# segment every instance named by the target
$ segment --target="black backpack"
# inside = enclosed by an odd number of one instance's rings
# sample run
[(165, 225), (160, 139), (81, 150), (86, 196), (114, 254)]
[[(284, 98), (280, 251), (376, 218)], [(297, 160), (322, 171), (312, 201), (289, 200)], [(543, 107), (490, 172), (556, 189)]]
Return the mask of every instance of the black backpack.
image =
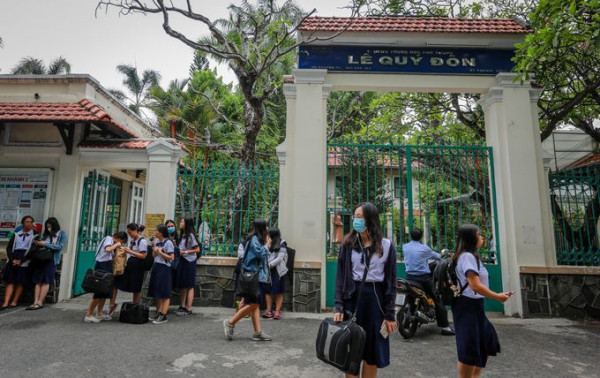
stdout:
[(437, 290), (441, 298), (442, 302), (445, 306), (453, 306), (456, 300), (464, 291), (468, 286), (468, 281), (464, 287), (462, 287), (456, 273), (456, 268), (454, 260), (450, 258), (448, 258), (441, 261), (437, 268), (436, 276), (438, 285)]

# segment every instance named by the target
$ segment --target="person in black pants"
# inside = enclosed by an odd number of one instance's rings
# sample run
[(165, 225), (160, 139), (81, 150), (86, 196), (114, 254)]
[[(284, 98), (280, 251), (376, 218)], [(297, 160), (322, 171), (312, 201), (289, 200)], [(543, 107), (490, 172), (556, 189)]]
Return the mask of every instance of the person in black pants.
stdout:
[(403, 251), (405, 259), (406, 269), (406, 279), (420, 284), (427, 295), (434, 299), (436, 316), (438, 326), (442, 328), (441, 333), (448, 336), (455, 335), (454, 331), (449, 326), (447, 311), (434, 294), (431, 272), (429, 267), (428, 260), (440, 260), (440, 254), (432, 250), (426, 245), (420, 242), (423, 236), (423, 231), (416, 227), (411, 230), (411, 242), (407, 243), (403, 245)]

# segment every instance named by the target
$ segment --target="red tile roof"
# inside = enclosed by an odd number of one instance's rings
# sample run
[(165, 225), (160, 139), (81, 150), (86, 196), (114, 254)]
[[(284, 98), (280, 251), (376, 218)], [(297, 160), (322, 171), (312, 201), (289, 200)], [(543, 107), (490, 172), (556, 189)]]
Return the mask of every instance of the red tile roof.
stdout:
[(361, 17), (353, 19), (349, 18), (325, 17), (309, 17), (301, 23), (298, 29), (302, 31), (341, 31), (346, 30), (350, 32), (412, 32), (435, 33), (490, 33), (513, 34), (525, 34), (532, 31), (511, 19), (491, 19), (428, 17)]
[(135, 140), (131, 141), (105, 140), (100, 141), (88, 141), (82, 144), (78, 147), (83, 148), (94, 148), (117, 149), (144, 149), (154, 141), (147, 141), (149, 140), (137, 141)]
[(579, 168), (593, 165), (598, 164), (600, 163), (600, 153), (598, 153), (584, 159), (574, 163), (567, 168)]
[(109, 125), (121, 132), (120, 134), (130, 137), (139, 137), (137, 135), (115, 120), (99, 106), (86, 99), (83, 99), (77, 103), (5, 103), (0, 102), (0, 121), (19, 121), (42, 122), (88, 122)]

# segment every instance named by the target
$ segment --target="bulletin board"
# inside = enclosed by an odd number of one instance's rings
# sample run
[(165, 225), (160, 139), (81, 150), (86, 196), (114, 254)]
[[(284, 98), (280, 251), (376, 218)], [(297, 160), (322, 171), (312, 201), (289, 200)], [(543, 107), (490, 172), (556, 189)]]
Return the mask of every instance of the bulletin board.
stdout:
[(20, 223), (23, 216), (29, 215), (33, 217), (35, 221), (35, 228), (39, 232), (43, 223), (48, 218), (50, 191), (52, 184), (53, 171), (49, 169), (2, 168), (0, 168), (0, 240), (7, 240), (9, 236)]

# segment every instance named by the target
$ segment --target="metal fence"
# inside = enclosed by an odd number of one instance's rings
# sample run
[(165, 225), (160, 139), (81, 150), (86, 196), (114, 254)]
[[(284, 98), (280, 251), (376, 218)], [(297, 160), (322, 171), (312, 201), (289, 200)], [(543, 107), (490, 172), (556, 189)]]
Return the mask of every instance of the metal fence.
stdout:
[(329, 259), (335, 259), (340, 234), (345, 234), (350, 230), (353, 207), (363, 201), (371, 201), (379, 208), (381, 226), (385, 237), (390, 239), (398, 246), (399, 258), (403, 259), (401, 245), (410, 240), (409, 230), (413, 227), (420, 227), (424, 232), (424, 242), (438, 251), (444, 248), (455, 249), (457, 230), (461, 224), (472, 223), (480, 227), (487, 242), (480, 252), (485, 262), (497, 263), (500, 246), (494, 241), (497, 229), (491, 148), (486, 146), (438, 144), (434, 145), (404, 145), (394, 141), (377, 142), (344, 139), (328, 143), (328, 208), (329, 218), (327, 251)]
[(254, 219), (267, 219), (270, 226), (276, 226), (278, 217), (279, 171), (277, 165), (258, 163), (253, 166), (245, 166), (238, 162), (212, 162), (205, 166), (202, 161), (190, 163), (179, 170), (176, 206), (176, 215), (178, 219), (186, 217), (194, 218), (203, 247), (203, 254), (213, 256), (235, 256), (238, 244), (247, 232)]
[(553, 172), (549, 175), (551, 206), (553, 215), (554, 233), (558, 265), (600, 266), (600, 254), (598, 228), (598, 222), (600, 215), (600, 199), (599, 195), (600, 183), (600, 165), (591, 165), (583, 167)]

